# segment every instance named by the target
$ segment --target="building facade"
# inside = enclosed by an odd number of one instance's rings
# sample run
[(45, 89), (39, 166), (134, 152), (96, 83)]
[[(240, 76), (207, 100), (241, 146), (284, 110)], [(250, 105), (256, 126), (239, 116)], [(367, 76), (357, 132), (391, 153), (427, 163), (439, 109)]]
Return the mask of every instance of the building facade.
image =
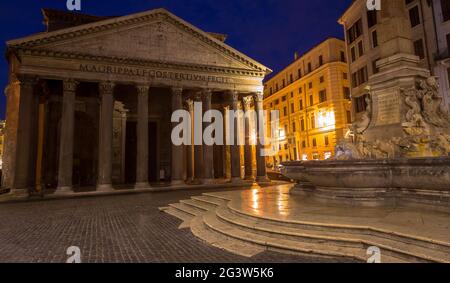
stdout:
[[(344, 137), (351, 122), (351, 108), (348, 67), (346, 61), (345, 44), (341, 39), (329, 38), (302, 56), (295, 55), (295, 61), (264, 84), (264, 109), (270, 111), (275, 110), (279, 111), (280, 123), (279, 133), (274, 135), (279, 137), (278, 148), (273, 148), (275, 155), (267, 159), (268, 166), (275, 166), (283, 161), (300, 160), (320, 160), (327, 159), (333, 156), (336, 142)], [(268, 131), (272, 133), (271, 124), (271, 118), (268, 114)]]
[[(409, 16), (411, 32), (415, 55), (420, 58), (420, 67), (430, 70), (431, 74), (438, 77), (444, 106), (450, 108), (449, 76), (448, 59), (448, 41), (450, 41), (450, 4), (448, 0), (393, 0), (397, 1), (404, 1)], [(381, 58), (380, 37), (384, 35), (379, 33), (378, 28), (380, 21), (380, 11), (368, 11), (365, 0), (355, 0), (339, 20), (344, 29), (349, 66), (351, 77), (351, 93), (353, 100), (353, 117), (359, 119), (366, 109), (366, 98), (368, 94), (367, 84), (370, 76), (378, 73), (377, 61)]]
[(0, 123), (0, 169), (1, 171), (3, 165), (3, 161), (4, 143), (4, 134), (6, 122), (5, 120), (1, 120)]
[(202, 102), (204, 112), (213, 109), (223, 112), (227, 109), (237, 109), (243, 100), (248, 101), (255, 110), (263, 110), (263, 80), (269, 69), (224, 43), (226, 36), (201, 30), (163, 9), (158, 9), (121, 17), (98, 17), (52, 10), (43, 10), (48, 31), (7, 42), (7, 56), (9, 63), (9, 84), (6, 90), (7, 100), (7, 119), (2, 186), (16, 194), (55, 188), (57, 193), (70, 193), (77, 187), (93, 187), (100, 191), (112, 190), (116, 185), (128, 184), (137, 187), (148, 187), (150, 182), (167, 182), (174, 185), (208, 183), (217, 178), (227, 178), (237, 182), (243, 178), (242, 166), (256, 166), (245, 171), (256, 173), (248, 178), (265, 180), (265, 158), (259, 155), (243, 154), (248, 160), (241, 160), (241, 147), (237, 145), (190, 145), (174, 146), (171, 140), (171, 131), (178, 123), (171, 123), (171, 112), (182, 109), (192, 112), (194, 102)]

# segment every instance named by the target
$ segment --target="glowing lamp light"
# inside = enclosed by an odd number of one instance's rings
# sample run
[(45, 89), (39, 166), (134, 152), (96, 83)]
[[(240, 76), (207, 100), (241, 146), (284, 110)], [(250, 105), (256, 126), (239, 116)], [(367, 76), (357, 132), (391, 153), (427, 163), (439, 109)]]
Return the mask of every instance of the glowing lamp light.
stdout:
[(318, 118), (318, 124), (320, 128), (335, 126), (335, 116), (333, 111), (329, 111), (325, 112), (320, 112)]
[(279, 132), (279, 137), (282, 141), (283, 140), (286, 138), (286, 134), (284, 129), (280, 129)]

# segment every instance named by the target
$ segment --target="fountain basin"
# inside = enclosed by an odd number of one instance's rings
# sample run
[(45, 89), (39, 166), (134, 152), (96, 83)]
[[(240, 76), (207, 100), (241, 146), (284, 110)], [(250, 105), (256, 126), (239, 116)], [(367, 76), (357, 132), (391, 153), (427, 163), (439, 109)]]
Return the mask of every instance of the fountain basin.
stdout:
[(312, 196), (324, 201), (367, 206), (419, 205), (441, 210), (450, 211), (450, 157), (440, 157), (438, 158), (391, 159), (381, 160), (341, 160), (289, 162), (283, 163), (282, 174), (291, 179), (298, 183), (292, 191), (293, 194)]

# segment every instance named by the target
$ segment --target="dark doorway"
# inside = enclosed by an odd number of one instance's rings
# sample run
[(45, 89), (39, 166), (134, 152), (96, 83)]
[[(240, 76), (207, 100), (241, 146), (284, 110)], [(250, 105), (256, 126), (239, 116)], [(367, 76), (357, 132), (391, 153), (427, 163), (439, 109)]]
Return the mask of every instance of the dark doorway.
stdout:
[(149, 122), (149, 181), (152, 182), (159, 182), (158, 157), (158, 136), (159, 138), (158, 131), (158, 126), (156, 122)]
[(97, 177), (97, 154), (96, 150), (97, 146), (97, 131), (92, 117), (85, 113), (77, 111), (75, 114), (74, 144), (73, 161), (73, 182), (74, 186), (84, 187), (96, 185)]
[(136, 178), (137, 146), (137, 122), (133, 121), (127, 121), (126, 130), (126, 135), (125, 166), (125, 184), (133, 184), (136, 182)]
[[(126, 138), (126, 143), (125, 166), (125, 184), (134, 184), (136, 181), (136, 174), (137, 166), (136, 168), (137, 158), (137, 121), (127, 121)], [(149, 122), (149, 161), (148, 165), (149, 171), (149, 182), (155, 182), (159, 181), (158, 174), (159, 176), (158, 163), (158, 127), (156, 122)]]

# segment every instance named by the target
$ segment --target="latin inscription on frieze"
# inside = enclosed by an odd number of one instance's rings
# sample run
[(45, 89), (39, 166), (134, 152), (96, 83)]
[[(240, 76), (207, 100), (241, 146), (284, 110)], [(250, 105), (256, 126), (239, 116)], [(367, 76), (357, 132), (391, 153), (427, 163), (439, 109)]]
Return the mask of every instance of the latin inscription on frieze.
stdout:
[(388, 92), (386, 93), (378, 94), (378, 102), (377, 106), (378, 112), (376, 124), (378, 126), (388, 125), (393, 124), (400, 123), (400, 100), (398, 92)]
[(224, 77), (191, 73), (176, 72), (168, 71), (163, 71), (151, 69), (132, 67), (134, 68), (104, 65), (84, 64), (80, 64), (79, 70), (83, 72), (120, 75), (140, 77), (144, 77), (152, 79), (160, 79), (174, 81), (190, 81), (207, 82), (227, 84), (232, 83), (232, 79)]

